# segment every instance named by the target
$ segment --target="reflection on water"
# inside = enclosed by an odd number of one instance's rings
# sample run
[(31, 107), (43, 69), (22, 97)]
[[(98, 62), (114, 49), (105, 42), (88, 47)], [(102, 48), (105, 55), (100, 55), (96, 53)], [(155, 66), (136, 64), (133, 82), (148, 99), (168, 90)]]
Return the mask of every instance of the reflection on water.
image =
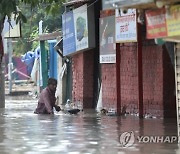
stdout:
[(91, 111), (84, 111), (77, 115), (64, 114), (61, 112), (54, 115), (37, 115), (32, 113), (36, 106), (36, 101), (30, 101), (26, 100), (22, 101), (8, 100), (6, 103), (6, 109), (0, 109), (0, 154), (51, 154), (59, 153), (57, 154), (77, 154), (81, 153), (90, 154), (128, 154), (179, 154), (180, 151), (177, 143), (138, 143), (136, 139), (135, 143), (130, 147), (122, 148), (122, 147), (119, 141), (119, 135), (124, 132), (133, 131), (136, 136), (157, 136), (164, 136), (168, 135), (171, 136), (176, 135), (176, 119), (170, 119), (166, 120), (158, 119), (149, 119), (139, 120), (138, 117), (130, 116), (123, 117), (107, 116), (100, 115)]

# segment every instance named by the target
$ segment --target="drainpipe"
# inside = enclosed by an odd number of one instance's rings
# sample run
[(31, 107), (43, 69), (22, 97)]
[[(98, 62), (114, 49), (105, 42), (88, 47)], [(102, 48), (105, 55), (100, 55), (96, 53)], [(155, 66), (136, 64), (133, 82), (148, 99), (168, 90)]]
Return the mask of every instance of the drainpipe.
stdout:
[(137, 68), (138, 76), (138, 97), (139, 113), (139, 118), (143, 118), (143, 113), (144, 115), (143, 110), (143, 70), (142, 66), (143, 68), (142, 61), (142, 30), (141, 32), (142, 27), (140, 23), (137, 23), (137, 28), (138, 26), (137, 31), (138, 35), (137, 36), (138, 41), (137, 42), (137, 60), (138, 64)]

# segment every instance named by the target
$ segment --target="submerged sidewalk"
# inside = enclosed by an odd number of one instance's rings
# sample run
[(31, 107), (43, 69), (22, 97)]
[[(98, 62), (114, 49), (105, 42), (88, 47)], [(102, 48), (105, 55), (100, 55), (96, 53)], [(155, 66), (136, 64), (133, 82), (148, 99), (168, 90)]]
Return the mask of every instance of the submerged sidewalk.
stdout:
[(180, 150), (176, 141), (170, 142), (159, 142), (163, 139), (157, 140), (154, 139), (151, 143), (148, 137), (169, 137), (176, 136), (177, 131), (176, 126), (176, 119), (140, 119), (137, 117), (129, 115), (120, 117), (112, 116), (107, 116), (99, 114), (92, 110), (86, 110), (76, 115), (65, 114), (61, 112), (57, 113), (55, 111), (55, 115), (40, 115), (32, 114), (37, 104), (37, 100), (33, 100), (30, 96), (25, 95), (23, 96), (6, 96), (6, 108), (0, 110), (0, 154), (57, 154), (98, 154), (169, 154), (179, 154)]
[(12, 87), (11, 91), (12, 91), (9, 95), (10, 90), (9, 87), (9, 83), (7, 80), (5, 83), (5, 94), (6, 96), (10, 95), (11, 96), (26, 95), (30, 92), (35, 88), (36, 88), (33, 83), (33, 82), (26, 80), (15, 80), (17, 81), (12, 81)]

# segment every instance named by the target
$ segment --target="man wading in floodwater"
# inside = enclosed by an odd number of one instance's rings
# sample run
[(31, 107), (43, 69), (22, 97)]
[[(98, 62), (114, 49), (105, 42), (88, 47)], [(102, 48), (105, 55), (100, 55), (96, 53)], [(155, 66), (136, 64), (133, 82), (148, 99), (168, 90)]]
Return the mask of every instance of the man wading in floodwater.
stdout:
[(55, 94), (57, 85), (57, 80), (53, 78), (49, 78), (48, 80), (48, 84), (46, 88), (42, 90), (42, 91), (39, 98), (38, 103), (38, 105), (35, 111), (33, 112), (36, 114), (54, 114), (53, 109), (54, 106), (55, 110), (59, 112), (61, 109), (60, 107), (55, 104), (56, 100)]

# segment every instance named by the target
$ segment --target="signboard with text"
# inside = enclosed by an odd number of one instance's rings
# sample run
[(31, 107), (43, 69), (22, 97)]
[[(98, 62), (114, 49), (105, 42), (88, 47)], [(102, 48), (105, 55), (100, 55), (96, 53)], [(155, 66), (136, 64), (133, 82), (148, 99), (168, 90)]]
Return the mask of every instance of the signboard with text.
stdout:
[(155, 10), (150, 10), (146, 11), (146, 25), (147, 37), (148, 39), (159, 38), (165, 38), (177, 36), (180, 36), (180, 5), (173, 5), (175, 6), (171, 6), (167, 9), (164, 8)]
[(159, 38), (166, 37), (167, 35), (166, 17), (166, 13), (164, 7), (163, 9), (153, 10), (146, 11), (146, 27), (147, 37), (148, 39), (155, 38)]
[(118, 9), (116, 9), (116, 14), (115, 12), (116, 18), (116, 27), (115, 25), (116, 33), (116, 43), (123, 42), (137, 42), (137, 30), (136, 13), (136, 9), (128, 9), (126, 13), (122, 13), (124, 12)]
[(168, 12), (166, 12), (166, 18), (167, 26), (168, 36), (175, 36), (180, 35), (180, 5), (178, 5), (170, 7)]

